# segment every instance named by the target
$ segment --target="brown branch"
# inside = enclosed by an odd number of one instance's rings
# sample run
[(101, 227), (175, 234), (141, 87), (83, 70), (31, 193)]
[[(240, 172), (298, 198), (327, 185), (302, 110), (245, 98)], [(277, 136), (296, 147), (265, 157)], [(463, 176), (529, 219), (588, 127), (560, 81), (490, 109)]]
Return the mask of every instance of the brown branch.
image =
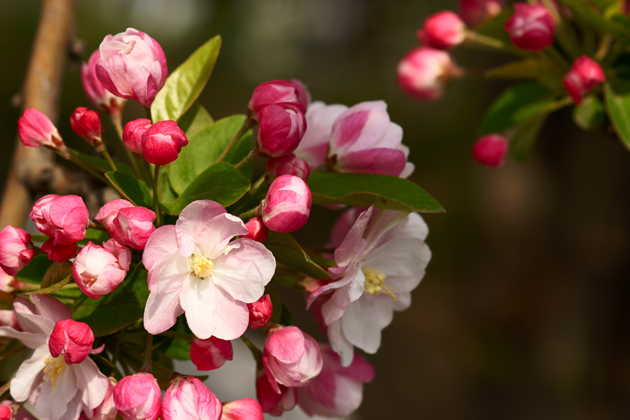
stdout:
[[(42, 0), (41, 13), (23, 91), (23, 108), (36, 108), (56, 122), (58, 116), (58, 102), (64, 66), (68, 53), (68, 46), (72, 35), (76, 0)], [(0, 207), (0, 229), (9, 224), (16, 226), (23, 226), (29, 211), (32, 199), (32, 193), (38, 191), (69, 191), (75, 188), (77, 176), (69, 176), (65, 169), (55, 164), (52, 151), (42, 148), (25, 148), (17, 141), (10, 171)]]

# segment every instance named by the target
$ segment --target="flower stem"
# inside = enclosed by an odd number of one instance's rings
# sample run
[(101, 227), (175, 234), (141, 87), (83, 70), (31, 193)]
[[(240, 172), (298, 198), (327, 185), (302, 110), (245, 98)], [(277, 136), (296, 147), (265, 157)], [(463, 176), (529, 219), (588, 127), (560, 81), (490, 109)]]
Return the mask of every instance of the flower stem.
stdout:
[(157, 226), (159, 227), (163, 225), (163, 215), (160, 203), (159, 196), (159, 190), (158, 186), (159, 178), (160, 165), (154, 165), (153, 184), (153, 202), (155, 210), (157, 217)]
[(240, 338), (243, 342), (248, 348), (249, 349), (256, 360), (260, 359), (262, 356), (262, 352), (247, 338), (244, 335), (240, 337)]
[(151, 109), (149, 107), (145, 107), (145, 114), (146, 118), (150, 120), (152, 123)]
[(228, 154), (238, 142), (245, 133), (256, 124), (255, 120), (251, 118), (247, 118), (244, 122), (242, 126), (239, 130), (226, 146), (222, 153), (219, 156), (215, 162), (216, 163), (220, 162), (224, 160)]
[(1, 387), (0, 388), (0, 396), (1, 396), (5, 393), (10, 389), (11, 381), (9, 381), (6, 383)]
[(258, 206), (255, 208), (240, 214), (241, 215), (237, 216), (243, 220), (248, 219), (259, 216), (259, 212), (260, 206)]
[(111, 185), (110, 181), (105, 177), (101, 174), (96, 171), (87, 163), (82, 159), (74, 154), (70, 154), (69, 160), (79, 166), (86, 171), (106, 184)]
[(104, 148), (101, 152), (101, 153), (113, 171), (117, 171), (118, 170), (115, 164), (115, 163), (106, 148)]
[(27, 349), (25, 346), (21, 346), (4, 354), (0, 355), (0, 360), (2, 360), (15, 354)]
[(235, 165), (234, 165), (237, 169), (251, 162), (256, 159), (259, 155), (257, 150), (255, 149), (254, 149), (242, 160)]
[(121, 112), (111, 113), (110, 115), (112, 122), (115, 127), (117, 134), (121, 144), (127, 155), (129, 161), (133, 169), (136, 176), (140, 176), (140, 170), (137, 163), (137, 158), (133, 154), (129, 148), (124, 145), (123, 136), (122, 116)]
[(500, 50), (504, 50), (506, 46), (504, 42), (500, 40), (484, 35), (474, 31), (467, 31), (467, 40), (470, 42), (489, 47), (495, 49)]
[(153, 345), (153, 335), (149, 334), (148, 333), (148, 337), (146, 345), (145, 354), (145, 358), (144, 363), (141, 369), (141, 371), (151, 373), (152, 370), (151, 365), (152, 343)]

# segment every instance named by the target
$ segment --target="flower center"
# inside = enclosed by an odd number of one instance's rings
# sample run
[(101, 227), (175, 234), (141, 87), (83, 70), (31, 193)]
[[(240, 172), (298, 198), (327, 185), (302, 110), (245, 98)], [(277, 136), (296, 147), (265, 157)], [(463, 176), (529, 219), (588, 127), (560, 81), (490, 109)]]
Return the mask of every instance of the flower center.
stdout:
[(211, 260), (206, 257), (202, 256), (197, 256), (193, 255), (191, 262), (191, 267), (193, 272), (196, 276), (200, 278), (204, 278), (213, 275), (214, 264)]
[(63, 375), (67, 365), (64, 360), (64, 355), (60, 355), (54, 359), (52, 356), (48, 356), (44, 361), (46, 365), (44, 369), (45, 376), (44, 380), (52, 382), (52, 389), (55, 389), (60, 376)]
[(365, 276), (365, 286), (364, 288), (365, 292), (376, 295), (378, 295), (382, 292), (390, 296), (394, 300), (396, 300), (395, 289), (385, 284), (386, 275), (381, 271), (375, 268), (369, 267), (362, 267), (361, 269)]

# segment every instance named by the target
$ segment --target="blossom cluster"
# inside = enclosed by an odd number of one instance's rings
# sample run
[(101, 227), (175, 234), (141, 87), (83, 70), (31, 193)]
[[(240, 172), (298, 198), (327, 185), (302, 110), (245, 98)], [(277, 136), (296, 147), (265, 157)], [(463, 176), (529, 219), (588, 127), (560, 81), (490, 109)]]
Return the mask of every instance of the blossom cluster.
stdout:
[[(369, 175), (409, 185), (414, 166), (408, 161), (409, 149), (402, 144), (403, 129), (391, 121), (384, 101), (363, 102), (350, 107), (313, 102), (305, 85), (297, 80), (273, 80), (254, 89), (242, 127), (210, 168), (225, 168), (235, 179), (245, 178), (245, 166), (256, 159), (265, 159), (264, 174), (231, 202), (222, 197), (170, 191), (177, 196), (169, 201), (160, 196), (167, 190), (183, 149), (195, 144), (178, 121), (181, 114), (170, 119), (139, 118), (121, 125), (125, 100), (134, 99), (147, 108), (149, 117), (165, 87), (168, 75), (166, 57), (159, 43), (144, 33), (131, 28), (117, 35), (108, 35), (82, 68), (82, 84), (91, 102), (120, 126), (119, 139), (128, 150), (130, 167), (110, 156), (98, 111), (79, 106), (70, 117), (71, 127), (102, 159), (68, 149), (53, 122), (38, 109), (27, 109), (18, 121), (18, 131), (24, 147), (49, 147), (115, 189), (122, 197), (105, 203), (91, 214), (81, 196), (48, 194), (35, 201), (29, 216), (40, 234), (30, 234), (18, 227), (6, 226), (0, 233), (1, 293), (13, 300), (13, 310), (0, 311), (0, 336), (19, 341), (34, 352), (19, 367), (10, 384), (11, 399), (0, 406), (12, 417), (23, 402), (30, 401), (39, 417), (53, 420), (106, 419), (262, 419), (263, 412), (278, 415), (299, 405), (307, 414), (339, 418), (353, 413), (361, 403), (364, 383), (372, 381), (375, 370), (354, 348), (373, 355), (380, 347), (382, 330), (393, 321), (393, 313), (410, 307), (411, 293), (423, 278), (431, 253), (425, 241), (429, 229), (419, 214), (385, 207), (381, 198), (360, 204), (339, 202), (333, 208), (342, 210), (323, 253), (311, 252), (317, 263), (288, 234), (306, 226), (315, 197), (307, 183), (311, 173)], [(250, 349), (258, 367), (252, 375), (258, 400), (246, 398), (224, 403), (197, 377), (178, 375), (162, 365), (163, 360), (174, 357), (163, 349), (176, 342), (200, 372), (217, 369), (233, 359), (232, 340), (241, 339)], [(303, 295), (329, 343), (321, 343), (295, 325), (269, 283), (289, 273), (282, 283)], [(258, 126), (250, 152), (237, 162), (223, 161), (247, 131)], [(245, 335), (248, 329), (264, 331), (264, 347), (260, 350)], [(126, 319), (134, 313), (140, 308), (138, 319)], [(282, 253), (293, 245), (289, 258)], [(33, 272), (46, 278), (36, 281)]]
[[(626, 82), (615, 77), (623, 74), (614, 68), (616, 60), (622, 61), (627, 53), (625, 37), (630, 36), (630, 30), (616, 27), (615, 20), (623, 19), (618, 9), (544, 0), (514, 3), (510, 8), (501, 0), (460, 0), (458, 13), (447, 10), (430, 15), (416, 34), (422, 45), (413, 49), (400, 61), (397, 71), (399, 86), (409, 96), (420, 101), (435, 101), (442, 97), (448, 84), (455, 78), (468, 76), (479, 77), (479, 70), (460, 67), (452, 56), (453, 49), (463, 47), (479, 48), (511, 54), (516, 60), (482, 73), (486, 78), (524, 79), (533, 81), (509, 88), (489, 109), (480, 129), (481, 136), (471, 149), (474, 160), (493, 169), (503, 166), (509, 151), (516, 160), (524, 160), (530, 152), (537, 134), (549, 114), (566, 106), (575, 105), (573, 117), (578, 127), (589, 130), (596, 127), (606, 119), (606, 106), (613, 126), (624, 141), (628, 139), (622, 128), (627, 109), (615, 109), (616, 92), (604, 91), (605, 101), (599, 99), (604, 83), (622, 84)], [(586, 46), (586, 39), (599, 39), (598, 49)], [(607, 80), (607, 75), (615, 74), (614, 80)], [(614, 37), (610, 36), (612, 29), (618, 29)], [(582, 32), (577, 34), (575, 26)]]

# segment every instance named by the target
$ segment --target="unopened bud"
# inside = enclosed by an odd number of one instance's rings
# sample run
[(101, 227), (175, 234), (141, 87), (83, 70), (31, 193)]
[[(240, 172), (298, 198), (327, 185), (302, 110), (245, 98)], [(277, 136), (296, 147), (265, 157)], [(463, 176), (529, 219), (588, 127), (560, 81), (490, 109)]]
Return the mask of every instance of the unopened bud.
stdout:
[(264, 326), (268, 322), (272, 315), (273, 309), (271, 299), (269, 294), (262, 296), (258, 301), (251, 303), (247, 304), (249, 312), (249, 326), (253, 329), (259, 328)]
[(45, 147), (57, 152), (66, 158), (71, 157), (57, 129), (47, 116), (34, 108), (26, 109), (18, 121), (18, 133), (24, 147)]
[(553, 44), (553, 37), (555, 29), (554, 19), (550, 12), (543, 6), (538, 4), (517, 3), (514, 5), (515, 11), (511, 17), (506, 23), (504, 28), (508, 33), (514, 45), (520, 49), (528, 51), (539, 51)]
[(421, 30), (417, 33), (419, 40), (429, 47), (440, 49), (450, 49), (464, 42), (466, 38), (466, 26), (458, 15), (451, 11), (441, 11), (427, 18)]
[(224, 340), (213, 337), (208, 338), (210, 339), (203, 340), (196, 338), (191, 342), (190, 354), (191, 360), (200, 371), (207, 371), (217, 369), (224, 365), (226, 361), (233, 359), (233, 350), (231, 341)]
[(292, 175), (283, 175), (272, 182), (262, 206), (261, 212), (263, 221), (266, 226), (273, 231), (283, 233), (293, 232), (300, 229), (307, 223), (311, 207), (312, 197), (310, 189), (302, 179)]
[(89, 109), (84, 107), (78, 107), (73, 113), (70, 118), (70, 124), (75, 133), (84, 139), (84, 140), (98, 151), (102, 151), (104, 148), (102, 137), (103, 129), (98, 112)]
[(475, 144), (472, 149), (472, 153), (474, 160), (481, 164), (494, 168), (500, 168), (504, 164), (509, 145), (505, 137), (495, 134), (491, 134), (480, 138)]
[(94, 335), (90, 327), (86, 323), (69, 320), (57, 321), (49, 339), (49, 349), (52, 356), (56, 358), (60, 355), (63, 355), (65, 361), (68, 365), (82, 362), (91, 352), (94, 341)]
[(587, 56), (580, 56), (574, 63), (570, 71), (565, 75), (563, 80), (565, 88), (574, 101), (578, 105), (582, 102), (583, 96), (600, 84), (606, 82), (606, 76), (600, 64)]
[(268, 233), (268, 228), (264, 224), (260, 217), (255, 217), (246, 222), (245, 226), (250, 232), (242, 237), (254, 240), (258, 242), (263, 242), (267, 239)]

